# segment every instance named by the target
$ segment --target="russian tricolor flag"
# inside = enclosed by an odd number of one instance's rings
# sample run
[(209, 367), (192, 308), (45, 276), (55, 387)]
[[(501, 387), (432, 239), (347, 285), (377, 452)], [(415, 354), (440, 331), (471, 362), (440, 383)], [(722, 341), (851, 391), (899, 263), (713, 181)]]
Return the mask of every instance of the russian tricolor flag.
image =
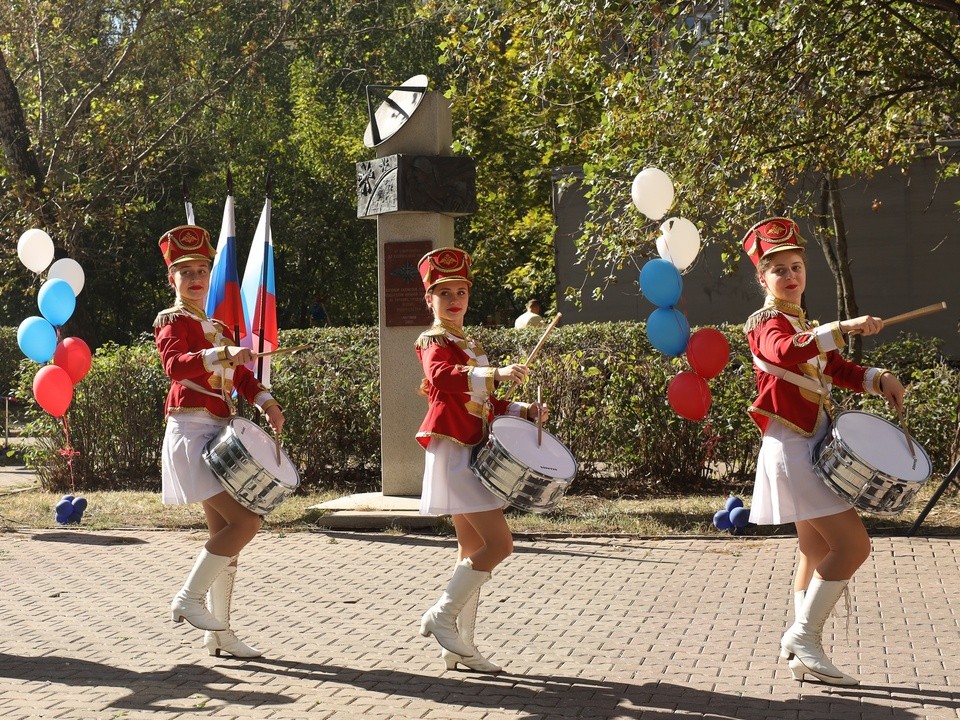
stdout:
[(228, 193), (225, 204), (221, 230), (212, 267), (210, 286), (207, 298), (205, 311), (208, 316), (219, 320), (228, 326), (233, 334), (235, 343), (239, 345), (248, 334), (243, 308), (238, 273), (234, 208), (234, 200), (232, 194)]
[[(270, 225), (271, 202), (268, 195), (263, 209), (248, 257), (241, 286), (242, 309), (250, 332), (241, 345), (251, 348), (255, 354), (269, 352), (278, 348), (278, 331), (276, 307), (276, 291), (274, 275), (274, 259), (272, 235)], [(265, 387), (270, 387), (270, 357), (259, 357), (253, 363), (253, 369), (256, 376)]]

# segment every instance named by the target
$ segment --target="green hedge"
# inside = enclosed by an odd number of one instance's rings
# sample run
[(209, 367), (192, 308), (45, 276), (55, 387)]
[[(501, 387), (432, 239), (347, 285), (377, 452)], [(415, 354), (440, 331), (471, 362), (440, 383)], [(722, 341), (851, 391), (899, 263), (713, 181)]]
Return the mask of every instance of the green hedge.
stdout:
[[(537, 383), (551, 408), (550, 428), (578, 459), (581, 468), (573, 492), (618, 496), (715, 489), (742, 489), (750, 484), (760, 437), (745, 410), (755, 390), (748, 348), (739, 326), (720, 327), (731, 343), (731, 359), (724, 371), (711, 381), (712, 404), (708, 422), (694, 423), (678, 418), (665, 399), (668, 380), (687, 367), (683, 359), (666, 359), (649, 345), (642, 322), (562, 325), (553, 332), (534, 364), (530, 382), (514, 399), (535, 400)], [(285, 446), (300, 470), (303, 487), (358, 492), (380, 489), (378, 332), (374, 327), (282, 331), (281, 345), (314, 343), (314, 350), (274, 358), (273, 391), (288, 410)], [(162, 406), (168, 385), (150, 338), (138, 346), (105, 346), (96, 351), (91, 372), (78, 386), (68, 415), (73, 474), (77, 489), (159, 488), (159, 452), (163, 431)], [(932, 457), (936, 473), (947, 471), (957, 428), (959, 371), (943, 360), (938, 341), (903, 336), (867, 355), (865, 362), (894, 369), (909, 386), (910, 430)], [(26, 361), (19, 363), (15, 384), (19, 395), (28, 400), (29, 432), (39, 440), (27, 456), (46, 488), (60, 492), (71, 485), (63, 424), (49, 417), (33, 404), (30, 386), (38, 365)], [(500, 364), (523, 360), (540, 337), (537, 329), (470, 328), (472, 334)], [(838, 391), (837, 398), (849, 409), (864, 408), (896, 421), (877, 398)], [(410, 402), (421, 402), (412, 387)]]

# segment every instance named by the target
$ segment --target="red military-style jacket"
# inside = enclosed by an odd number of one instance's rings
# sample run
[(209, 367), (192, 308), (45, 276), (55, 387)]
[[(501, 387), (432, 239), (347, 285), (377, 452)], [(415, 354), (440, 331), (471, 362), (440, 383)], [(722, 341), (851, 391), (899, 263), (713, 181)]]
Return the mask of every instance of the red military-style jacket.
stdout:
[(178, 304), (159, 313), (154, 323), (154, 333), (164, 372), (172, 381), (165, 403), (165, 416), (175, 413), (202, 411), (219, 418), (228, 418), (234, 413), (229, 399), (234, 388), (249, 402), (264, 410), (277, 402), (246, 366), (230, 368), (220, 362), (218, 349), (234, 344), (229, 329), (217, 320), (209, 318), (199, 309)]
[(744, 327), (753, 356), (777, 371), (785, 370), (813, 381), (824, 393), (800, 386), (758, 367), (754, 362), (758, 395), (747, 411), (763, 433), (772, 419), (781, 423), (807, 437), (813, 436), (819, 429), (818, 424), (825, 415), (821, 411), (829, 402), (829, 391), (833, 386), (880, 395), (879, 380), (883, 370), (878, 368), (866, 368), (844, 358), (837, 350), (846, 344), (837, 322), (821, 326), (807, 320), (804, 311), (798, 306), (779, 300), (769, 299), (765, 307), (751, 315)]
[(463, 446), (472, 446), (484, 440), (485, 427), (495, 416), (510, 415), (525, 417), (528, 404), (507, 401), (493, 397), (495, 367), (490, 367), (484, 349), (456, 329), (448, 326), (436, 325), (419, 336), (416, 350), (425, 374), (424, 384), (429, 404), (427, 413), (417, 433), (417, 440), (425, 449), (433, 436), (447, 438)]

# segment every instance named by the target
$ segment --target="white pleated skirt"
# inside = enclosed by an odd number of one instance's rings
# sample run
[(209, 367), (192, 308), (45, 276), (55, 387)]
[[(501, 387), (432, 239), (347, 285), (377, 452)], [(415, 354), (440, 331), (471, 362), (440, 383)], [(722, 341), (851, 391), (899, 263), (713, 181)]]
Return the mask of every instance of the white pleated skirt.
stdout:
[(471, 448), (462, 446), (446, 438), (432, 437), (425, 452), (425, 463), (419, 513), (433, 515), (453, 515), (504, 508), (507, 504), (486, 488), (474, 474), (470, 467)]
[(168, 416), (162, 448), (162, 503), (167, 504), (188, 504), (203, 501), (225, 490), (202, 458), (202, 452), (207, 442), (217, 435), (228, 421), (200, 413), (185, 413)]
[(749, 522), (760, 525), (777, 525), (832, 515), (848, 510), (852, 506), (833, 492), (815, 473), (813, 467), (813, 453), (816, 446), (829, 430), (829, 423), (822, 421), (819, 433), (813, 437), (808, 438), (772, 419), (763, 435), (758, 461)]

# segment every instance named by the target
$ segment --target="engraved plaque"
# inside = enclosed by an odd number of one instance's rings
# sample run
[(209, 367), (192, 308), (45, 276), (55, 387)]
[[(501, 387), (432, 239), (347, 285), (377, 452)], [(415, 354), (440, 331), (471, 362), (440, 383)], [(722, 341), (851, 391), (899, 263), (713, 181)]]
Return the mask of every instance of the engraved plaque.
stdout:
[(431, 240), (422, 241), (384, 242), (383, 284), (384, 290), (385, 326), (419, 326), (428, 327), (433, 321), (432, 314), (426, 305), (424, 298), (425, 293), (417, 265), (418, 261), (434, 248)]
[(472, 159), (465, 156), (433, 156), (396, 154), (356, 164), (357, 180), (358, 218), (374, 218), (378, 215), (401, 211), (432, 212), (455, 216), (469, 215), (476, 211), (476, 168)]

